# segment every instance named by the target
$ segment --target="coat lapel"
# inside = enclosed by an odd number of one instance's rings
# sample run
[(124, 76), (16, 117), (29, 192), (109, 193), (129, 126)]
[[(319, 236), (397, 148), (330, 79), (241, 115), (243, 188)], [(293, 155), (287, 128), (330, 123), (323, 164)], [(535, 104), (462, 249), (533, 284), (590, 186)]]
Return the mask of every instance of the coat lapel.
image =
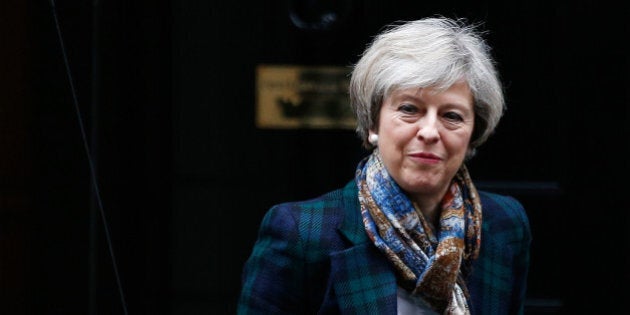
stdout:
[(344, 202), (345, 208), (344, 219), (338, 230), (352, 246), (341, 251), (333, 252), (331, 256), (331, 281), (342, 314), (396, 314), (396, 280), (389, 263), (381, 253), (372, 245), (367, 236), (364, 229), (357, 196), (356, 184), (352, 181), (344, 190)]

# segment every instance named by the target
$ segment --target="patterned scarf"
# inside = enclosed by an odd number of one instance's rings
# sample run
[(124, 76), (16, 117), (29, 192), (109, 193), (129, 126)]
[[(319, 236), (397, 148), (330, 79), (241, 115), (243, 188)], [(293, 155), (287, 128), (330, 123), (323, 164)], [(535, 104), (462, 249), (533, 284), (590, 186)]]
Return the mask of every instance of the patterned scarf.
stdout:
[(464, 165), (458, 171), (441, 203), (440, 225), (438, 231), (434, 231), (419, 210), (415, 208), (412, 202), (390, 176), (383, 165), (379, 151), (375, 149), (372, 154), (361, 161), (357, 167), (356, 180), (359, 190), (359, 198), (363, 220), (368, 236), (394, 265), (400, 285), (426, 301), (436, 310), (443, 314), (469, 314), (468, 305), (468, 294), (463, 277), (478, 254), (481, 234), (481, 205), (475, 188)]

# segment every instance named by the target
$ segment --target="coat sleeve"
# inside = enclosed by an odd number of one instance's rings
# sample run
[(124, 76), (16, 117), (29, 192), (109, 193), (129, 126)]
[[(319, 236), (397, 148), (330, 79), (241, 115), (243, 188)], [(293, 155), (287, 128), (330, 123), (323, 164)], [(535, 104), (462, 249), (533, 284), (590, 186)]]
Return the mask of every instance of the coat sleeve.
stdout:
[(303, 299), (304, 270), (305, 266), (302, 246), (296, 221), (291, 212), (291, 206), (286, 204), (272, 207), (266, 214), (263, 219), (259, 230), (258, 237), (251, 254), (244, 266), (242, 276), (242, 285), (237, 308), (237, 314), (294, 314), (301, 313), (301, 306)]
[(516, 253), (513, 266), (514, 288), (512, 299), (514, 301), (512, 313), (519, 314), (524, 314), (524, 308), (527, 290), (527, 283), (530, 260), (530, 250), (532, 238), (529, 221), (525, 211), (520, 203), (513, 198), (509, 197), (512, 201), (515, 226), (515, 230), (520, 237), (520, 240), (515, 243), (519, 245), (516, 248)]

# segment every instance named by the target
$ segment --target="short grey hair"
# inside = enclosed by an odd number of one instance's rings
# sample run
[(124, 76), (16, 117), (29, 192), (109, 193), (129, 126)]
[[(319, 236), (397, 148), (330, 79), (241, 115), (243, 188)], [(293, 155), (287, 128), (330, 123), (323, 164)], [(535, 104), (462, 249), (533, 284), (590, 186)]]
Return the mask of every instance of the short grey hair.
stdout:
[(478, 25), (469, 24), (463, 19), (451, 19), (443, 17), (432, 17), (413, 21), (391, 24), (374, 38), (353, 68), (349, 87), (350, 103), (357, 119), (356, 131), (364, 146), (369, 149), (374, 148), (368, 141), (369, 130), (374, 130), (378, 125), (379, 113), (383, 100), (396, 90), (414, 87), (429, 87), (444, 89), (463, 79), (470, 87), (474, 100), (475, 126), (469, 147), (468, 157), (472, 157), (477, 147), (486, 141), (489, 135), (493, 133), (503, 113), (505, 106), (502, 86), (489, 47), (482, 37), (483, 33), (479, 30)]

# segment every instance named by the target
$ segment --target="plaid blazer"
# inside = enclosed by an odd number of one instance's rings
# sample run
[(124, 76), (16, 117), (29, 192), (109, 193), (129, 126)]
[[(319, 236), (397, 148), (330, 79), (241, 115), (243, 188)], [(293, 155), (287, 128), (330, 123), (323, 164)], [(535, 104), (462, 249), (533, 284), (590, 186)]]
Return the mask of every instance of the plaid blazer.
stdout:
[[(250, 256), (243, 268), (241, 293), (238, 301), (237, 314), (397, 314), (397, 286), (394, 271), (386, 259), (370, 241), (365, 232), (361, 217), (356, 184), (352, 180), (345, 187), (307, 201), (283, 203), (272, 207), (263, 218), (256, 243)], [(471, 297), (471, 314), (523, 314), (531, 237), (528, 219), (522, 205), (514, 198), (479, 191), (483, 212), (480, 254), (466, 280)]]

